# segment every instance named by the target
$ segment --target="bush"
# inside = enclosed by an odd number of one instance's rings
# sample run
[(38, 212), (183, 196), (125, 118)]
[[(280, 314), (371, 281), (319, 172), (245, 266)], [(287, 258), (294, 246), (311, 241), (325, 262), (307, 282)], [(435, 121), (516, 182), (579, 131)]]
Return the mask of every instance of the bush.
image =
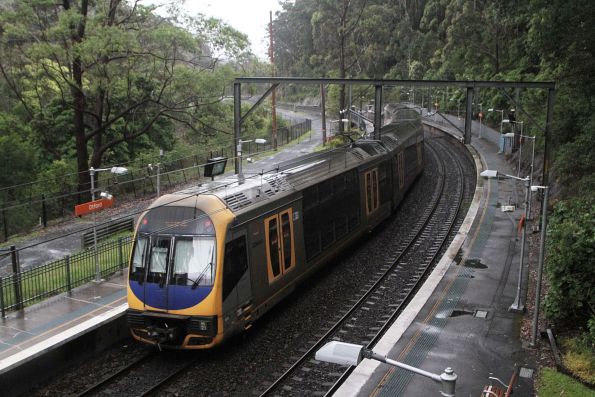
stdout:
[(550, 286), (546, 300), (546, 312), (550, 319), (561, 322), (573, 322), (586, 330), (590, 319), (592, 324), (595, 317), (595, 298), (593, 286), (593, 274), (595, 274), (595, 200), (593, 195), (559, 202), (555, 207), (554, 212), (548, 227), (547, 250), (548, 256), (547, 269)]

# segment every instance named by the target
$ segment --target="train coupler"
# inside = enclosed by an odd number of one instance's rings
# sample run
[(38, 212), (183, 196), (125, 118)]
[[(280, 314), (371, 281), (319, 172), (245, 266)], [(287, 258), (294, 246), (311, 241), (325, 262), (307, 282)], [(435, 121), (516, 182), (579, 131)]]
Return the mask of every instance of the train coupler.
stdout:
[(164, 343), (162, 344), (170, 343), (174, 341), (176, 337), (176, 333), (177, 329), (175, 327), (171, 328), (164, 326), (166, 327), (149, 326), (146, 328), (148, 337), (154, 340), (159, 344)]

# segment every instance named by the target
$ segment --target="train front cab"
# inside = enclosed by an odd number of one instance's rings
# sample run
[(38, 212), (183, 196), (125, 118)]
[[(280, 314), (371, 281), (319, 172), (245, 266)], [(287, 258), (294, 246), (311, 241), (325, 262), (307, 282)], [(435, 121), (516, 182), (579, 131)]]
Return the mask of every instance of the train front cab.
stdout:
[[(224, 332), (222, 297), (229, 287), (229, 282), (224, 282), (226, 230), (235, 217), (218, 198), (210, 195), (192, 196), (169, 195), (159, 199), (139, 219), (130, 263), (128, 289), (128, 321), (133, 336), (142, 342), (174, 348), (209, 348), (223, 341)], [(242, 276), (248, 278), (248, 271), (235, 280), (235, 284), (249, 283), (249, 279), (242, 281)], [(226, 249), (242, 250), (241, 243), (237, 242)]]

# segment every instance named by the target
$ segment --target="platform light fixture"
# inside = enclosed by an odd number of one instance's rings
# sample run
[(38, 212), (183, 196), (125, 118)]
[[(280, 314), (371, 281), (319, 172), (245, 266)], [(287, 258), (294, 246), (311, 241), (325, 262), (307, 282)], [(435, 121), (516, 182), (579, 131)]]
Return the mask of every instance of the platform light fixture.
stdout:
[[(108, 171), (113, 174), (118, 175), (123, 175), (128, 173), (128, 169), (125, 167), (120, 167), (117, 166), (109, 168), (97, 168), (91, 167), (89, 171), (91, 183), (91, 195), (92, 201), (95, 201), (95, 173), (99, 172)], [(101, 278), (97, 246), (96, 212), (94, 210), (92, 214), (93, 218), (93, 242), (94, 250), (95, 272), (95, 282), (101, 282)], [(101, 198), (110, 198), (112, 197), (109, 193), (103, 192), (100, 195)]]
[(488, 170), (481, 171), (480, 176), (487, 178), (495, 178), (502, 177), (524, 182), (526, 188), (525, 201), (525, 208), (524, 219), (522, 227), (521, 248), (519, 264), (519, 271), (516, 295), (515, 299), (509, 308), (509, 311), (514, 312), (524, 312), (525, 308), (522, 301), (522, 296), (521, 292), (523, 279), (523, 275), (524, 255), (526, 235), (526, 225), (528, 217), (528, 213), (530, 194), (530, 182), (531, 178), (528, 176), (524, 178), (520, 178), (515, 176), (501, 173), (496, 170)]
[(456, 381), (458, 377), (450, 367), (445, 369), (442, 374), (436, 374), (390, 359), (360, 345), (336, 341), (333, 341), (326, 344), (316, 352), (315, 359), (321, 361), (342, 365), (356, 366), (365, 358), (382, 362), (429, 378), (441, 385), (440, 394), (445, 397), (455, 397)]
[(242, 169), (242, 144), (247, 143), (254, 141), (257, 144), (265, 144), (268, 142), (264, 139), (260, 138), (252, 140), (243, 140), (239, 139), (238, 141), (237, 150), (238, 160), (237, 158), (238, 164), (238, 180), (240, 184), (244, 182), (244, 177)]

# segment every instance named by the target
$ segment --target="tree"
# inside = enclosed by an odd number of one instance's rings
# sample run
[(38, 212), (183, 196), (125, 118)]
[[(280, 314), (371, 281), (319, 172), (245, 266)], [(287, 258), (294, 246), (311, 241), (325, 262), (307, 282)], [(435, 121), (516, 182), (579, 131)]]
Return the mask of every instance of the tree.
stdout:
[(201, 17), (191, 18), (178, 15), (168, 18), (154, 15), (154, 8), (140, 5), (138, 0), (131, 4), (118, 0), (91, 2), (87, 0), (63, 0), (60, 4), (44, 0), (33, 0), (26, 2), (16, 2), (2, 16), (0, 72), (29, 122), (35, 119), (39, 125), (50, 125), (57, 114), (49, 111), (61, 108), (73, 117), (68, 132), (74, 139), (79, 177), (79, 192), (89, 187), (88, 166), (100, 167), (106, 153), (141, 136), (151, 136), (159, 140), (163, 133), (171, 134), (175, 125), (197, 131), (201, 130), (197, 109), (205, 105), (219, 102), (224, 94), (225, 82), (213, 78), (219, 60), (212, 56), (213, 51), (230, 56), (239, 55), (248, 46), (246, 37), (217, 20)]

